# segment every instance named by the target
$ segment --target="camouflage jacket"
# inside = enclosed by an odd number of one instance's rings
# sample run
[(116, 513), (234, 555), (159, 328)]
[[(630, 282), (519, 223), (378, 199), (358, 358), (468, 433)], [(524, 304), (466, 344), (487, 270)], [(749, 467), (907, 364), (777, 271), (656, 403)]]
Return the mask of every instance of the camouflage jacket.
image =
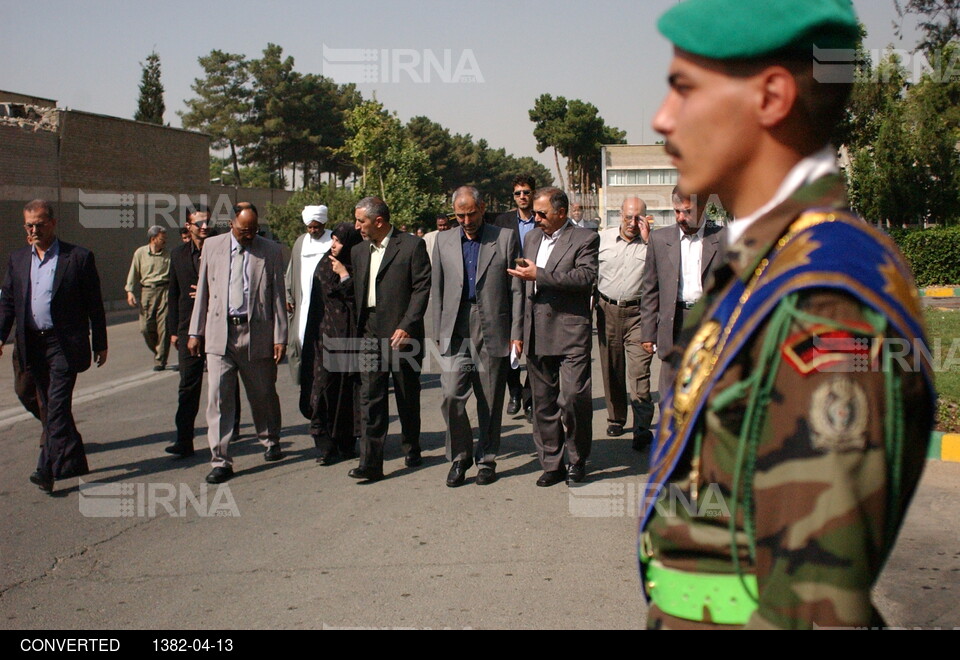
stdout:
[[(907, 360), (880, 363), (884, 339), (903, 340), (881, 312), (844, 291), (829, 287), (805, 288), (776, 302), (775, 311), (759, 324), (708, 390), (702, 411), (692, 422), (693, 433), (672, 470), (653, 463), (650, 479), (667, 484), (667, 496), (650, 513), (641, 532), (641, 553), (669, 568), (698, 573), (756, 575), (756, 608), (747, 626), (795, 628), (879, 625), (868, 595), (884, 563), (923, 468), (936, 400), (926, 377)], [(805, 187), (752, 225), (727, 251), (726, 260), (710, 275), (704, 295), (670, 358), (680, 370), (706, 312), (731, 286), (752, 279), (797, 218), (810, 208), (845, 208), (847, 199), (839, 177), (827, 177)], [(706, 607), (699, 623), (673, 617), (654, 606), (647, 617), (649, 627), (715, 627)], [(892, 283), (915, 321), (922, 313), (913, 280), (899, 274)], [(757, 382), (767, 376), (770, 386), (750, 429), (745, 426)], [(786, 320), (772, 336), (771, 320), (779, 309)], [(675, 413), (668, 399), (663, 418)], [(903, 441), (891, 446), (892, 433)]]

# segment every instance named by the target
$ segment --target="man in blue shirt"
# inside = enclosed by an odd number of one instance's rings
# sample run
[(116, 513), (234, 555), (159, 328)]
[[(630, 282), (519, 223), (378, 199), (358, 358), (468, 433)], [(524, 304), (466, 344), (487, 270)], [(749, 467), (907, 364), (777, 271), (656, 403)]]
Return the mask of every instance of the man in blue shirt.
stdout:
[(84, 248), (59, 241), (56, 236), (56, 220), (51, 203), (35, 199), (24, 207), (24, 226), (33, 243), (11, 254), (0, 300), (0, 355), (16, 320), (16, 346), (22, 369), (29, 369), (35, 380), (40, 399), (41, 417), (46, 437), (36, 469), (29, 480), (47, 492), (52, 492), (55, 480), (85, 475), (89, 471), (82, 441), (72, 415), (72, 395), (78, 373), (87, 370), (91, 363), (91, 330), (93, 351), (98, 368), (107, 360), (106, 324), (99, 279), (93, 254)]

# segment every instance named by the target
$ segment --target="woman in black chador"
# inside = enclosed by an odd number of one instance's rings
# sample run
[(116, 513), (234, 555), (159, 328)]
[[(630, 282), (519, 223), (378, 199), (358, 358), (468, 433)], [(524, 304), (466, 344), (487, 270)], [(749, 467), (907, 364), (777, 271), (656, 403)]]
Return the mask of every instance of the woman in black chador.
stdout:
[(315, 338), (314, 382), (311, 399), (313, 413), (310, 430), (319, 454), (317, 461), (324, 465), (330, 465), (340, 460), (354, 457), (359, 418), (358, 391), (359, 376), (350, 358), (356, 359), (356, 351), (347, 346), (328, 345), (328, 354), (324, 355), (324, 340), (356, 338), (356, 305), (352, 278), (351, 249), (363, 239), (352, 223), (342, 223), (333, 230), (331, 247), (318, 264), (314, 276), (307, 336)]

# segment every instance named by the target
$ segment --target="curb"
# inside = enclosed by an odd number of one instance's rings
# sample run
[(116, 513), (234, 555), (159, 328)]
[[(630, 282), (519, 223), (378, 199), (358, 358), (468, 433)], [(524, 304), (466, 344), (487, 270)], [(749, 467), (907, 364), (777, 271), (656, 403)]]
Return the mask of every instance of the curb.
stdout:
[(960, 462), (960, 434), (953, 433), (933, 432), (931, 438), (928, 450), (927, 458), (949, 462)]
[(928, 287), (919, 290), (919, 295), (922, 297), (941, 298), (960, 297), (960, 288), (940, 287)]

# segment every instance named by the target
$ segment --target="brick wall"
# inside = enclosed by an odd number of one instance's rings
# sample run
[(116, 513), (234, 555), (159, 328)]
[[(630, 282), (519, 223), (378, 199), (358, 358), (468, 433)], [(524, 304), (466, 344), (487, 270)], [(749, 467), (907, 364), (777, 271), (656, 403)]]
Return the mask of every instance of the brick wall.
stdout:
[(57, 166), (58, 134), (46, 131), (35, 131), (14, 126), (0, 124), (0, 186), (25, 186), (40, 187), (47, 186), (54, 187), (58, 185)]
[(209, 185), (209, 137), (202, 134), (99, 115), (73, 111), (61, 112), (61, 186), (85, 189), (124, 191), (139, 191), (176, 194), (205, 192)]

